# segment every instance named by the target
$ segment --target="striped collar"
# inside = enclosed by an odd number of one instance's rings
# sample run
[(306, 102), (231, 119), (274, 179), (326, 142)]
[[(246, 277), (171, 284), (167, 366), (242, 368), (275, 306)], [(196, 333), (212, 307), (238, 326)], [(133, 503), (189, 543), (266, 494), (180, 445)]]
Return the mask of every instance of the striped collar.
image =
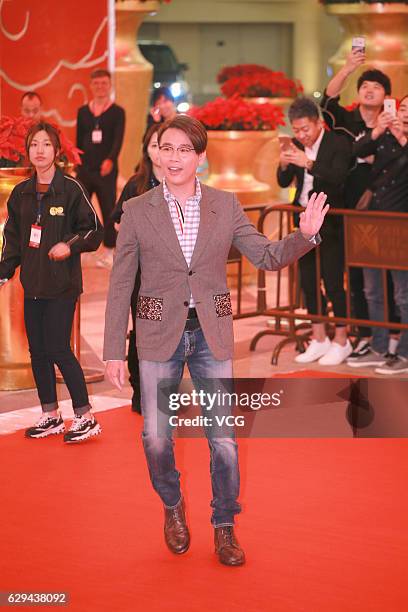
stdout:
[[(195, 195), (191, 196), (186, 200), (186, 204), (191, 203), (196, 205), (200, 204), (202, 197), (202, 192), (200, 182), (196, 176), (196, 186)], [(163, 187), (163, 194), (164, 198), (168, 204), (172, 203), (177, 202), (177, 198), (170, 192), (167, 186), (165, 178), (164, 177), (162, 181)]]

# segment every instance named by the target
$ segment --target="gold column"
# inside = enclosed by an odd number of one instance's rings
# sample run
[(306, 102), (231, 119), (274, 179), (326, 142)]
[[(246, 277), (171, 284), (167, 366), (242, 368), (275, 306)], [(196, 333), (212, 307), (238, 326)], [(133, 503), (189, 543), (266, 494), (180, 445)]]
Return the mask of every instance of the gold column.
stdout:
[(370, 66), (381, 70), (389, 76), (392, 82), (392, 96), (399, 98), (408, 93), (408, 5), (400, 3), (392, 4), (384, 4), (379, 2), (374, 4), (361, 3), (357, 4), (334, 4), (325, 6), (328, 14), (337, 16), (344, 30), (344, 38), (339, 48), (330, 61), (335, 73), (344, 65), (346, 57), (350, 52), (352, 44), (352, 38), (356, 36), (364, 36), (366, 40), (366, 64), (355, 73), (341, 95), (342, 103), (349, 104), (356, 100), (356, 82), (360, 74)]
[[(24, 389), (35, 387), (32, 374), (23, 316), (24, 296), (23, 290), (19, 280), (18, 270), (13, 278), (0, 288), (0, 391)], [(7, 214), (7, 200), (14, 186), (23, 180), (22, 169), (11, 169), (0, 169), (0, 251), (2, 245), (3, 229)]]
[(142, 56), (137, 44), (137, 32), (146, 15), (158, 11), (159, 3), (155, 0), (150, 0), (143, 2), (136, 0), (117, 0), (115, 5), (116, 23), (116, 35), (115, 44), (116, 56), (115, 79), (116, 101), (126, 110), (126, 124), (124, 141), (119, 160), (119, 167), (121, 175), (127, 180), (134, 171), (134, 167), (140, 158), (142, 138), (144, 133), (149, 105), (149, 92), (154, 67)]

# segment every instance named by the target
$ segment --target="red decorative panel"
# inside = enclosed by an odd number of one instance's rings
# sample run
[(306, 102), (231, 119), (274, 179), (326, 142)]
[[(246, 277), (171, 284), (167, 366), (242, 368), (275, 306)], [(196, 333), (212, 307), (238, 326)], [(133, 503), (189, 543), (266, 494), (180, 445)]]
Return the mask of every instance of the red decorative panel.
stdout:
[(88, 100), (89, 92), (88, 86), (90, 72), (97, 67), (106, 68), (108, 53), (108, 0), (0, 0), (0, 45), (1, 113), (14, 116), (19, 114), (21, 95), (28, 90), (36, 90), (43, 99), (44, 117), (58, 122), (70, 138), (74, 138), (76, 113), (78, 108)]

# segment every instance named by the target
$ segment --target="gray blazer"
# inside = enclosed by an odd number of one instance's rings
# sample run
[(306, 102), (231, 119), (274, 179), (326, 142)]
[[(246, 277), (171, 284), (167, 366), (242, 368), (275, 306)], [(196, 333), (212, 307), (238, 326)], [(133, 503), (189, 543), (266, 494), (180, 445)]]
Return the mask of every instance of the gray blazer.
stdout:
[(125, 203), (119, 231), (106, 308), (104, 351), (104, 360), (125, 360), (126, 340), (131, 296), (134, 286), (136, 272), (139, 262), (141, 269), (141, 286), (138, 300), (136, 322), (136, 339), (139, 359), (166, 361), (171, 358), (177, 347), (184, 329), (191, 293), (194, 299), (201, 327), (212, 354), (219, 360), (233, 358), (233, 324), (230, 294), (227, 287), (226, 264), (229, 251), (232, 244), (258, 268), (269, 270), (278, 270), (293, 262), (315, 246), (298, 231), (277, 242), (272, 242), (258, 232), (243, 211), (235, 194), (202, 185), (202, 199), (200, 205), (200, 226), (190, 267), (188, 267), (180, 247), (167, 204), (163, 196), (163, 186), (159, 186), (150, 191)]

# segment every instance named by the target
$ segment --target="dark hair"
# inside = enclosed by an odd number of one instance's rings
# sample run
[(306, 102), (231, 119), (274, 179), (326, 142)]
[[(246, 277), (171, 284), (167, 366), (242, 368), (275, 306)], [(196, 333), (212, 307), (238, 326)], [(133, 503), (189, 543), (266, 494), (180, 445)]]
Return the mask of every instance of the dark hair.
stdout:
[(107, 77), (110, 79), (111, 79), (111, 74), (108, 70), (104, 69), (97, 69), (92, 72), (91, 72), (90, 76), (91, 80), (96, 78)]
[(175, 115), (177, 116), (161, 124), (158, 134), (158, 141), (160, 145), (163, 134), (169, 128), (181, 130), (188, 136), (191, 141), (195, 151), (197, 154), (201, 154), (206, 150), (208, 137), (207, 136), (207, 132), (203, 124), (199, 120), (187, 115)]
[(135, 169), (135, 173), (132, 178), (136, 182), (137, 190), (137, 195), (141, 195), (150, 189), (150, 182), (153, 172), (152, 162), (148, 153), (148, 146), (153, 135), (158, 132), (162, 124), (157, 123), (152, 125), (147, 129), (143, 138), (142, 157)]
[(390, 79), (386, 74), (381, 71), (377, 69), (371, 69), (362, 73), (359, 78), (357, 82), (357, 92), (365, 81), (375, 82), (381, 85), (384, 89), (386, 95), (391, 95), (391, 83)]
[(29, 149), (32, 141), (34, 137), (38, 132), (43, 131), (47, 133), (52, 144), (55, 152), (55, 159), (59, 153), (61, 149), (61, 145), (59, 133), (56, 127), (46, 122), (41, 121), (32, 125), (29, 130), (26, 137), (25, 142), (25, 148), (28, 159), (29, 157)]
[(404, 100), (408, 98), (408, 94), (404, 95), (399, 101), (399, 106), (401, 105)]
[(320, 117), (319, 107), (317, 105), (312, 99), (305, 97), (299, 97), (291, 104), (288, 111), (288, 116), (291, 123), (294, 120), (304, 118), (308, 118), (312, 120), (318, 120)]
[(171, 92), (171, 90), (167, 87), (163, 86), (153, 90), (152, 97), (152, 104), (155, 105), (160, 98), (163, 97), (173, 102), (174, 102), (174, 97)]
[(37, 92), (33, 91), (26, 91), (21, 97), (21, 104), (25, 98), (26, 98), (32, 99), (37, 97), (41, 104), (42, 103), (42, 99), (40, 95)]

